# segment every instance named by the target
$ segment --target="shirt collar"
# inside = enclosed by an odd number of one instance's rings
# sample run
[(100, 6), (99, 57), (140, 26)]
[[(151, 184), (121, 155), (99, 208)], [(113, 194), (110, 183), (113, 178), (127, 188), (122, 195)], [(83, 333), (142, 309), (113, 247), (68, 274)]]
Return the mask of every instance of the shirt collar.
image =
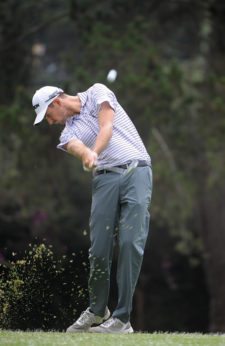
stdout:
[(84, 106), (87, 100), (87, 92), (85, 91), (86, 92), (81, 92), (77, 94), (81, 101), (82, 108)]

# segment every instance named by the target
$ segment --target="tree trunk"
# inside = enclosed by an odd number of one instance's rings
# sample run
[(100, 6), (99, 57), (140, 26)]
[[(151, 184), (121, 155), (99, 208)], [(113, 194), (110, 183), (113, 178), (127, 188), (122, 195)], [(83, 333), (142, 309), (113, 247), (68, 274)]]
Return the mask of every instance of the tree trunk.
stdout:
[(202, 195), (201, 208), (202, 232), (202, 237), (204, 249), (204, 261), (206, 277), (208, 282), (208, 286), (210, 298), (210, 313), (209, 311), (210, 325), (209, 327), (211, 332), (225, 332), (225, 214), (224, 205), (225, 191), (221, 191), (222, 189), (217, 188), (217, 191), (212, 191), (208, 190), (206, 196)]

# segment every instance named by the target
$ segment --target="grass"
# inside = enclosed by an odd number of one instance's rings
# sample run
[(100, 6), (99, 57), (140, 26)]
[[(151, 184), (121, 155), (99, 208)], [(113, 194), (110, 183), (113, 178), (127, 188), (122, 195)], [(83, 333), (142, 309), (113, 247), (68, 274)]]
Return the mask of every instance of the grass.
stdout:
[(55, 332), (27, 332), (15, 331), (17, 332), (0, 330), (0, 346), (64, 346), (62, 345), (70, 346), (146, 346), (225, 346), (225, 334), (221, 335), (213, 334), (206, 334), (204, 335), (200, 334), (164, 333), (155, 333), (151, 334), (145, 333), (138, 333), (127, 335), (123, 335), (109, 334), (111, 335), (80, 333), (74, 334), (70, 334)]

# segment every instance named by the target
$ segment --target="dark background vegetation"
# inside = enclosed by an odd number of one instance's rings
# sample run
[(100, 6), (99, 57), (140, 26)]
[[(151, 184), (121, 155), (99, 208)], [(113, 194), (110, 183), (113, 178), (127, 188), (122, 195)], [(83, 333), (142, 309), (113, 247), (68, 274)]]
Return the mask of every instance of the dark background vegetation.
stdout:
[[(88, 226), (91, 192), (91, 175), (83, 172), (80, 162), (66, 154), (55, 149), (61, 128), (49, 128), (45, 123), (33, 128), (34, 114), (31, 105), (31, 98), (36, 89), (44, 85), (57, 85), (72, 95), (84, 90), (95, 82), (103, 82), (113, 90), (137, 127), (152, 158), (154, 178), (154, 188), (151, 209), (151, 225), (142, 270), (135, 295), (132, 321), (136, 329), (148, 331), (225, 331), (225, 214), (224, 206), (225, 188), (225, 148), (224, 144), (225, 124), (225, 39), (225, 3), (221, 0), (128, 0), (100, 0), (96, 2), (89, 0), (56, 0), (30, 1), (2, 0), (0, 4), (0, 165), (1, 169), (0, 190), (0, 255), (3, 284), (7, 269), (20, 276), (30, 271), (29, 266), (21, 271), (9, 262), (23, 259), (30, 244), (49, 244), (58, 258), (66, 256), (68, 264), (73, 253), (83, 252), (83, 256), (77, 256), (74, 264), (80, 271), (80, 277), (74, 276), (70, 265), (67, 280), (85, 288), (87, 284), (87, 273), (83, 271), (82, 263), (88, 261), (89, 233)], [(55, 297), (51, 302), (52, 315), (48, 313), (49, 325), (40, 314), (38, 323), (34, 322), (28, 328), (63, 328), (52, 322), (63, 306), (72, 308), (74, 301), (79, 303), (78, 309), (70, 317), (75, 318), (82, 309), (86, 308), (87, 300), (81, 299), (70, 291), (62, 300), (63, 290), (57, 276), (57, 289), (51, 288)], [(3, 298), (7, 288), (2, 284), (0, 292), (0, 315), (8, 313)], [(118, 79), (111, 85), (106, 80), (106, 76), (111, 67), (118, 71)], [(112, 284), (111, 308), (116, 300), (116, 286)], [(16, 324), (12, 321), (5, 327), (26, 328), (26, 324)], [(116, 264), (111, 275), (115, 276)], [(54, 283), (55, 275), (49, 274)], [(46, 280), (42, 278), (39, 282), (43, 284)], [(19, 280), (16, 289), (22, 285)]]

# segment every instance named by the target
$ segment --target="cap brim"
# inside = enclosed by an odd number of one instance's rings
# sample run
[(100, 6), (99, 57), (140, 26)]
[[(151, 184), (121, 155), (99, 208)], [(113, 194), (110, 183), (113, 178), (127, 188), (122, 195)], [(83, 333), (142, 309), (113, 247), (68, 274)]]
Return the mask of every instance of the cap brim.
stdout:
[(48, 105), (46, 105), (46, 106), (43, 110), (38, 113), (33, 124), (33, 125), (37, 125), (39, 123), (44, 119), (46, 111), (47, 111)]

